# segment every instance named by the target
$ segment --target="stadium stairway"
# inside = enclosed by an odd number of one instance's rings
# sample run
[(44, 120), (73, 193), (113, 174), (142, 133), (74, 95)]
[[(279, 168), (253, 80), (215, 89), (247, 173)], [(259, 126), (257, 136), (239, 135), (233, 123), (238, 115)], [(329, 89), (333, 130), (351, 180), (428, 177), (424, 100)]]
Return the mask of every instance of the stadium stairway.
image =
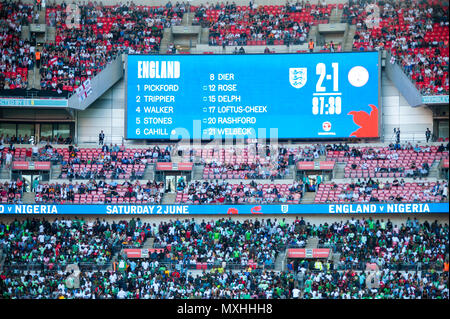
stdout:
[[(41, 88), (40, 84), (41, 76), (39, 70), (39, 69), (36, 64), (32, 70), (29, 70), (29, 76), (28, 74), (29, 82), (29, 88), (33, 89), (37, 89), (40, 90)], [(41, 50), (40, 48), (39, 50)]]
[(151, 238), (146, 239), (144, 243), (143, 244), (142, 250), (143, 249), (149, 249), (154, 248), (154, 237), (149, 237)]
[(334, 266), (334, 268), (336, 268), (340, 261), (341, 254), (339, 253), (331, 253), (331, 259), (332, 263)]
[(286, 263), (287, 249), (284, 251), (279, 253), (275, 261), (274, 266), (274, 270), (277, 271), (285, 271), (286, 265)]
[(24, 204), (34, 204), (35, 202), (35, 192), (24, 192), (22, 198), (23, 205)]
[(172, 206), (175, 202), (176, 197), (176, 193), (165, 193), (162, 198), (161, 204), (172, 204)]
[(6, 166), (0, 166), (0, 180), (11, 180), (11, 173), (10, 169), (5, 167)]
[(430, 179), (439, 179), (441, 174), (440, 173), (440, 161), (433, 161), (435, 162), (431, 165), (429, 174), (427, 178)]
[(46, 38), (47, 42), (55, 42), (56, 34), (56, 28), (54, 27), (47, 26), (46, 29)]
[(194, 165), (193, 168), (192, 175), (192, 179), (195, 180), (199, 180), (203, 179), (203, 177), (204, 165)]
[(51, 177), (52, 181), (54, 179), (58, 179), (61, 173), (61, 165), (59, 164), (55, 165), (52, 165), (51, 168)]
[(208, 44), (209, 42), (209, 28), (201, 28), (200, 44)]
[(143, 180), (154, 180), (155, 178), (155, 166), (154, 164), (152, 165), (147, 165), (147, 166), (144, 171)]
[(23, 25), (21, 28), (21, 39), (24, 40), (30, 40), (30, 27), (28, 26)]
[(311, 27), (308, 35), (308, 39), (313, 39), (315, 46), (314, 51), (317, 52), (320, 50), (320, 49), (317, 42), (320, 37), (319, 34), (318, 29), (318, 25), (314, 25), (312, 26)]
[(288, 174), (286, 178), (289, 179), (295, 180), (296, 178), (296, 165), (289, 165), (289, 176)]
[(310, 204), (314, 203), (315, 195), (316, 197), (316, 192), (305, 192), (303, 198), (301, 199), (301, 203), (304, 204)]
[(344, 36), (344, 40), (343, 49), (344, 52), (351, 52), (353, 48), (353, 42), (356, 30), (356, 26), (354, 25), (348, 25), (348, 28)]
[(344, 170), (347, 164), (345, 163), (336, 163), (336, 164), (332, 173), (333, 175), (333, 179), (343, 179), (345, 175), (345, 171)]
[(162, 54), (166, 54), (168, 49), (168, 45), (173, 41), (173, 37), (171, 28), (165, 28), (163, 34), (163, 36), (160, 43), (160, 49), (159, 53)]
[(341, 22), (343, 10), (336, 7), (336, 8), (332, 10), (329, 21), (330, 24), (336, 23), (340, 23)]
[(318, 248), (319, 240), (319, 238), (317, 237), (311, 237), (310, 239), (309, 237), (306, 243), (306, 249), (314, 249)]
[[(42, 6), (40, 11), (39, 12), (39, 18), (38, 23), (41, 24), (46, 24), (46, 9)], [(35, 9), (37, 12), (37, 8), (35, 5)]]
[(3, 269), (4, 257), (3, 250), (4, 249), (0, 248), (0, 271), (4, 270)]
[(181, 26), (191, 26), (192, 24), (193, 19), (194, 21), (195, 14), (194, 12), (188, 12), (184, 14), (183, 17), (181, 24)]

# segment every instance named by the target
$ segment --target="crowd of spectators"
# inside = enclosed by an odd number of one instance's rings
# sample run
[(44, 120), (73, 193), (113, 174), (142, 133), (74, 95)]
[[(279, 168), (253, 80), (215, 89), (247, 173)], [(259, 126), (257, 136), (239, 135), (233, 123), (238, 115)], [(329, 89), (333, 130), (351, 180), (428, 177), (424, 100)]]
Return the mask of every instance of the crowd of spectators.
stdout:
[(49, 183), (51, 184), (39, 182), (34, 188), (35, 194), (35, 202), (46, 204), (50, 203), (55, 204), (64, 204), (71, 203), (76, 204), (111, 203), (115, 204), (119, 203), (146, 204), (160, 204), (161, 202), (164, 190), (164, 182), (148, 181), (142, 184), (139, 180), (133, 183), (126, 181), (120, 184), (114, 181), (107, 183), (102, 180), (98, 182), (92, 179), (84, 183)]
[(303, 1), (290, 4), (288, 1), (285, 5), (273, 5), (259, 6), (255, 4), (251, 4), (248, 6), (238, 6), (234, 3), (202, 5), (195, 8), (195, 14), (196, 20), (193, 24), (199, 24), (209, 28), (209, 45), (215, 45), (226, 46), (257, 45), (302, 44), (306, 42), (311, 25), (320, 20), (324, 23), (328, 20), (332, 5), (321, 4), (313, 5), (308, 2)]
[(12, 181), (0, 182), (0, 203), (17, 204), (21, 204), (22, 202), (21, 200), (23, 195), (24, 189), (24, 183), (22, 180), (18, 179), (16, 181)]
[(71, 92), (85, 81), (98, 73), (120, 53), (139, 54), (159, 53), (159, 48), (164, 28), (180, 24), (184, 13), (187, 9), (188, 5), (181, 3), (173, 5), (169, 2), (164, 6), (138, 6), (132, 3), (125, 3), (112, 6), (98, 5), (91, 3), (76, 6), (73, 22), (69, 23), (67, 5), (64, 1), (61, 5), (51, 5), (46, 7), (46, 19), (48, 25), (56, 27), (56, 38), (54, 43), (46, 43), (42, 51), (42, 64), (40, 69), (42, 89), (56, 91), (60, 93)]
[(335, 268), (340, 269), (355, 269), (364, 270), (367, 263), (376, 263), (380, 269), (401, 270), (428, 270), (432, 268), (441, 269), (449, 252), (448, 244), (449, 236), (449, 224), (441, 224), (436, 221), (429, 223), (428, 221), (420, 222), (415, 218), (408, 218), (404, 223), (395, 224), (389, 219), (375, 220), (371, 218), (355, 219), (320, 225), (313, 232), (319, 239), (320, 244), (325, 247), (331, 247), (333, 251), (340, 254), (340, 259)]
[[(354, 219), (326, 224), (311, 224), (302, 219), (290, 223), (282, 219), (261, 219), (240, 221), (229, 219), (205, 221), (188, 220), (164, 221), (156, 225), (133, 219), (127, 221), (111, 222), (103, 220), (87, 221), (75, 218), (50, 221), (33, 219), (0, 224), (0, 243), (5, 257), (3, 270), (0, 274), (0, 298), (22, 299), (20, 298), (115, 299), (279, 299), (297, 298), (310, 299), (448, 299), (448, 224), (423, 222), (409, 218), (403, 223), (394, 223), (390, 220)], [(279, 272), (271, 269), (272, 262), (280, 252), (291, 246), (303, 247), (309, 237), (317, 237), (321, 245), (331, 248), (334, 253), (340, 253), (340, 262), (325, 268), (310, 267), (321, 261), (298, 259), (288, 263), (287, 270)], [(144, 240), (154, 237), (156, 247), (162, 247), (163, 252), (149, 254), (148, 258), (119, 258), (112, 270), (104, 270), (121, 247), (142, 247)], [(210, 270), (194, 275), (187, 272), (191, 263), (206, 262)], [(71, 263), (80, 265), (78, 283), (68, 280), (71, 274), (65, 267)], [(232, 271), (226, 264), (241, 264), (239, 270)], [(247, 267), (252, 259), (257, 262), (257, 267)], [(375, 265), (379, 269), (370, 270), (366, 265)], [(85, 267), (89, 263), (98, 265), (90, 268)], [(369, 280), (375, 274), (376, 280)]]
[(279, 203), (300, 203), (302, 196), (303, 198), (304, 188), (303, 182), (294, 181), (292, 184), (258, 184), (253, 180), (249, 183), (232, 184), (226, 181), (213, 180), (209, 181), (193, 181), (188, 184), (177, 185), (177, 191), (176, 203), (204, 204), (251, 204), (256, 203), (260, 204)]
[(378, 273), (380, 280), (379, 287), (375, 288), (368, 286), (366, 282), (370, 272), (358, 272), (350, 270), (343, 272), (332, 271), (328, 272), (303, 272), (300, 289), (297, 288), (297, 293), (302, 293), (302, 299), (449, 299), (448, 280), (448, 272), (439, 273), (430, 271), (425, 272), (400, 272), (388, 270), (384, 270)]
[(28, 70), (34, 67), (34, 52), (35, 48), (33, 44), (29, 41), (22, 39), (21, 34), (22, 26), (30, 24), (32, 14), (33, 6), (19, 1), (2, 1), (0, 4), (0, 90), (26, 89), (28, 86)]
[(128, 221), (110, 222), (104, 220), (86, 221), (82, 219), (56, 219), (52, 222), (33, 218), (22, 221), (15, 220), (9, 223), (0, 222), (0, 246), (5, 257), (3, 263), (5, 267), (12, 268), (24, 266), (26, 268), (41, 271), (56, 269), (63, 269), (70, 264), (90, 263), (99, 266), (109, 265), (112, 257), (123, 246), (139, 247), (145, 240), (148, 233), (147, 224), (133, 219)]
[[(31, 137), (26, 134), (23, 137), (20, 133), (19, 136), (13, 135), (12, 136), (1, 134), (0, 137), (0, 144), (30, 144), (31, 142)], [(68, 136), (64, 137), (61, 135), (56, 135), (52, 137), (41, 137), (39, 143), (42, 144), (65, 144), (67, 145), (72, 144), (73, 140), (72, 136)]]
[(403, 68), (406, 74), (413, 80), (423, 95), (448, 94), (449, 90), (448, 70), (449, 60), (449, 49), (448, 44), (449, 38), (448, 5), (438, 1), (431, 2), (423, 0), (411, 0), (405, 1), (389, 0), (375, 5), (370, 1), (350, 1), (349, 6), (345, 11), (346, 16), (356, 25), (353, 47), (358, 50), (379, 50), (384, 49), (390, 51), (394, 57), (391, 63), (398, 62)]
[(207, 221), (198, 222), (186, 220), (160, 224), (154, 240), (155, 247), (170, 248), (170, 253), (162, 262), (167, 261), (175, 263), (180, 263), (185, 267), (194, 266), (198, 263), (206, 263), (208, 268), (227, 267), (227, 264), (238, 264), (244, 268), (252, 263), (269, 268), (273, 267), (278, 254), (294, 236), (288, 230), (288, 225), (283, 219), (279, 222), (276, 220), (248, 221), (241, 222), (229, 219), (221, 219), (214, 221)]
[(225, 164), (221, 165), (214, 163), (205, 164), (203, 174), (204, 179), (212, 179), (216, 178), (233, 179), (282, 179), (289, 175), (289, 169), (285, 162), (279, 163), (277, 166), (273, 165), (262, 165), (258, 163)]
[(338, 184), (334, 182), (327, 184), (321, 184), (316, 192), (315, 203), (332, 203), (337, 202), (342, 203), (349, 202), (347, 203), (356, 202), (360, 203), (375, 202), (435, 202), (448, 201), (448, 181), (436, 182), (432, 182), (424, 180), (418, 180), (413, 183), (406, 182), (402, 179), (395, 178), (391, 181), (387, 180), (386, 181), (370, 178), (352, 180), (348, 183)]

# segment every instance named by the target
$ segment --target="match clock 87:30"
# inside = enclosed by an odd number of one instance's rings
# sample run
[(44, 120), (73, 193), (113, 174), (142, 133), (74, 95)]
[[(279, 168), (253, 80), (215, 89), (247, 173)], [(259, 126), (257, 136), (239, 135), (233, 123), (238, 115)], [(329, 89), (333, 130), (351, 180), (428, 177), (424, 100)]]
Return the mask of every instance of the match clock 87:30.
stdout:
[(312, 113), (315, 115), (321, 114), (319, 115), (328, 114), (332, 115), (335, 114), (341, 114), (341, 111), (342, 101), (340, 96), (335, 97), (333, 96), (328, 97), (327, 103), (325, 103), (325, 101), (326, 97), (321, 96), (319, 97), (315, 96), (312, 100)]

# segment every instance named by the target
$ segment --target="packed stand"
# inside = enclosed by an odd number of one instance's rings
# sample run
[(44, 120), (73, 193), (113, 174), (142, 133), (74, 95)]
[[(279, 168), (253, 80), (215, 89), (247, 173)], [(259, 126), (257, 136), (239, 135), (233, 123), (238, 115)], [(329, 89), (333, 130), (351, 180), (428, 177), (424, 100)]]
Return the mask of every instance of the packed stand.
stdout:
[(35, 48), (30, 42), (21, 38), (22, 25), (29, 25), (33, 15), (33, 6), (14, 1), (1, 1), (0, 6), (0, 90), (28, 89), (28, 70), (34, 68), (34, 52)]
[(332, 271), (328, 272), (305, 272), (301, 275), (300, 288), (297, 293), (302, 295), (302, 299), (449, 299), (448, 280), (448, 272), (439, 272), (428, 271), (408, 273), (385, 270), (379, 273), (380, 281), (377, 288), (371, 287), (366, 282), (370, 274), (367, 272), (358, 272), (350, 270), (343, 272)]
[(319, 3), (318, 5), (307, 3), (303, 2), (290, 3), (288, 2), (284, 5), (269, 5), (259, 6), (255, 4), (251, 4), (248, 6), (239, 6), (232, 4), (201, 5), (195, 9), (195, 19), (194, 23), (209, 28), (209, 44), (222, 46), (261, 45), (299, 45), (307, 42), (309, 30), (312, 25), (320, 23), (327, 23), (332, 9), (337, 5)]
[(8, 181), (1, 183), (0, 181), (0, 203), (5, 204), (21, 204), (22, 202), (21, 200), (23, 195), (24, 189), (24, 182), (19, 179), (15, 180), (17, 181)]
[[(376, 8), (368, 1), (350, 1), (346, 12), (347, 16), (357, 28), (354, 38), (353, 49), (363, 51), (380, 50), (384, 49), (392, 53), (394, 58), (390, 63), (398, 62), (403, 68), (405, 72), (414, 82), (423, 95), (449, 94), (448, 66), (449, 62), (449, 36), (448, 5), (438, 1), (414, 0), (404, 1), (390, 0), (385, 1), (383, 5)], [(379, 20), (377, 20), (377, 11), (379, 11)]]
[(106, 183), (102, 180), (98, 181), (90, 180), (85, 183), (51, 183), (49, 184), (40, 182), (34, 187), (35, 195), (35, 202), (41, 204), (111, 204), (160, 204), (164, 193), (164, 182), (148, 181), (146, 183), (138, 181), (133, 182), (127, 181), (120, 184), (114, 181)]
[[(205, 222), (190, 220), (162, 222), (158, 225), (143, 223), (140, 219), (110, 223), (103, 220), (88, 222), (76, 218), (72, 220), (56, 220), (52, 222), (37, 219), (0, 224), (0, 243), (6, 256), (5, 266), (0, 274), (1, 299), (37, 299), (181, 299), (286, 299), (290, 298), (317, 299), (448, 299), (448, 224), (430, 223), (409, 219), (403, 224), (397, 225), (390, 221), (367, 219), (312, 225), (302, 219), (290, 224), (282, 220), (247, 220), (242, 222), (229, 219)], [(315, 267), (320, 261), (297, 259), (288, 265), (288, 271), (274, 272), (270, 266), (278, 252), (293, 244), (302, 248), (310, 236), (318, 237), (320, 244), (341, 253), (341, 259), (335, 267)], [(150, 253), (148, 258), (119, 258), (112, 269), (85, 267), (85, 263), (105, 265), (117, 251), (116, 247), (140, 247), (149, 237), (154, 237), (156, 246), (163, 247), (164, 251)], [(64, 269), (70, 263), (77, 263), (81, 269), (77, 281), (69, 278), (71, 272)], [(193, 264), (206, 263), (209, 267), (197, 275), (191, 275), (186, 270)], [(238, 271), (228, 267), (229, 262), (242, 265)], [(376, 264), (378, 269), (374, 272), (365, 267)], [(377, 280), (369, 280), (375, 273)], [(252, 259), (258, 267), (252, 267)]]
[(445, 202), (448, 201), (448, 181), (434, 182), (423, 180), (419, 180), (415, 182), (406, 182), (402, 179), (395, 179), (391, 181), (386, 181), (369, 178), (353, 180), (347, 183), (334, 183), (320, 184), (316, 193), (314, 202), (317, 204), (322, 203), (377, 203), (375, 202), (387, 203)]
[(340, 253), (340, 260), (335, 266), (339, 269), (353, 269), (364, 270), (367, 263), (376, 263), (380, 269), (401, 270), (428, 270), (432, 269), (441, 270), (449, 253), (449, 224), (430, 223), (426, 221), (422, 223), (415, 219), (408, 218), (405, 223), (393, 224), (390, 219), (373, 220), (372, 218), (357, 220), (353, 218), (345, 222), (335, 222), (330, 225), (326, 223), (318, 228), (316, 234), (320, 240), (320, 244), (325, 247), (331, 247), (335, 252)]
[(46, 11), (46, 20), (48, 25), (56, 27), (56, 36), (55, 43), (46, 43), (42, 52), (42, 65), (40, 69), (41, 79), (41, 89), (63, 93), (72, 92), (87, 79), (91, 78), (101, 71), (106, 65), (114, 60), (118, 54), (125, 52), (131, 54), (144, 54), (159, 53), (159, 48), (164, 28), (180, 24), (186, 8), (185, 3), (173, 5), (169, 2), (164, 6), (140, 6), (125, 4), (110, 6), (95, 6), (91, 3), (86, 5), (77, 5), (76, 9), (72, 15), (75, 20), (67, 26), (68, 16), (67, 4), (47, 6)]
[(397, 177), (411, 177), (415, 178), (422, 177), (427, 177), (433, 164), (449, 157), (449, 153), (442, 146), (420, 146), (407, 143), (399, 146), (398, 148), (398, 144), (391, 144), (385, 147), (351, 147), (346, 145), (340, 150), (329, 150), (327, 153), (327, 160), (330, 160), (347, 163), (344, 169), (344, 178), (357, 178), (370, 177), (374, 178)]
[(242, 183), (234, 184), (224, 181), (212, 180), (210, 181), (193, 181), (186, 185), (184, 181), (178, 183), (177, 188), (176, 203), (200, 204), (259, 204), (284, 203), (299, 204), (303, 196), (304, 190), (303, 182), (299, 182), (295, 181), (291, 184), (257, 184), (254, 180), (247, 184)]
[(3, 263), (4, 268), (35, 270), (39, 271), (64, 269), (68, 264), (94, 264), (98, 266), (108, 266), (113, 256), (123, 247), (140, 247), (149, 233), (147, 225), (139, 220), (123, 221), (109, 223), (105, 220), (85, 221), (81, 219), (57, 219), (52, 222), (46, 220), (30, 219), (22, 221), (16, 220), (10, 223), (0, 223), (0, 246), (5, 257)]
[(166, 258), (160, 261), (180, 263), (186, 268), (200, 269), (203, 263), (208, 269), (220, 267), (224, 269), (234, 264), (244, 268), (255, 267), (273, 268), (277, 256), (285, 247), (291, 236), (289, 232), (288, 225), (285, 221), (273, 221), (269, 219), (265, 221), (247, 221), (241, 222), (228, 219), (197, 223), (192, 220), (178, 221), (170, 223), (161, 223), (155, 238), (155, 247), (170, 248)]
[(116, 143), (113, 147), (112, 143), (110, 146), (104, 145), (100, 148), (80, 148), (71, 145), (67, 148), (57, 149), (58, 154), (61, 156), (61, 173), (60, 178), (79, 179), (142, 179), (147, 165), (151, 163), (171, 161), (171, 155), (172, 147), (168, 146), (164, 148), (158, 146), (150, 147), (146, 149), (129, 149), (122, 145), (119, 147)]

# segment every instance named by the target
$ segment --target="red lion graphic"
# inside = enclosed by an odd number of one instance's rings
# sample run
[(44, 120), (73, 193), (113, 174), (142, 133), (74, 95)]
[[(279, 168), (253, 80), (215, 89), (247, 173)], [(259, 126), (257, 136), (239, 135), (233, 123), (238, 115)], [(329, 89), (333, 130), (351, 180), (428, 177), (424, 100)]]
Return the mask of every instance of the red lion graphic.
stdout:
[(353, 120), (356, 125), (360, 127), (359, 129), (350, 134), (350, 136), (359, 137), (378, 137), (378, 109), (376, 106), (369, 104), (372, 110), (369, 115), (366, 111), (352, 111), (347, 114), (353, 116)]

